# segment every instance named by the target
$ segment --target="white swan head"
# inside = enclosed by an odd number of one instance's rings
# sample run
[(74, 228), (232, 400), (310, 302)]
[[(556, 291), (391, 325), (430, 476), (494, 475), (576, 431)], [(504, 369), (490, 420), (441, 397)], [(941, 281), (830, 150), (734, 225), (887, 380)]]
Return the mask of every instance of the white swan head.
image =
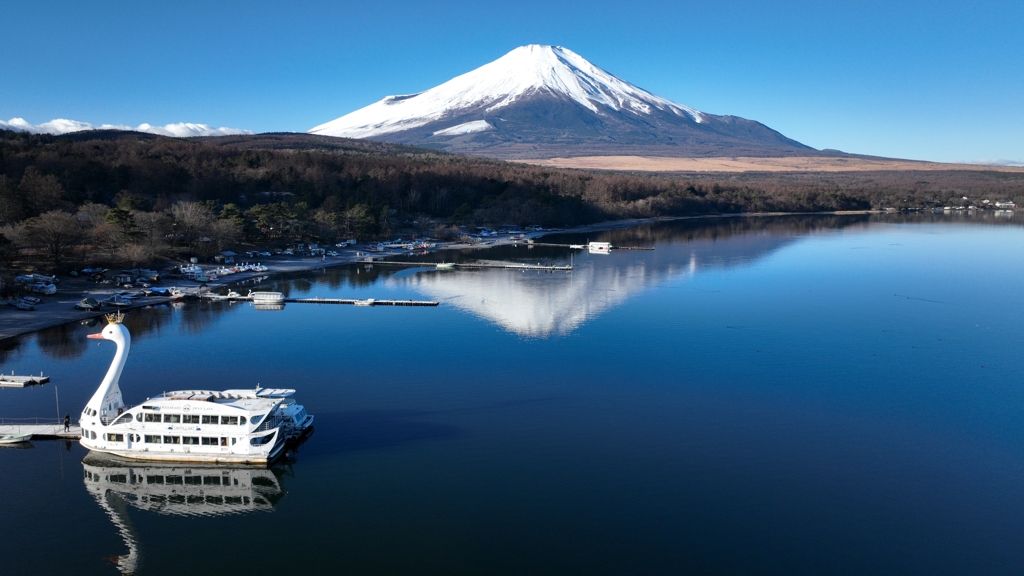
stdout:
[(116, 323), (110, 323), (99, 333), (87, 335), (87, 337), (91, 339), (100, 339), (112, 341), (120, 345), (124, 345), (128, 338), (128, 331), (122, 324)]

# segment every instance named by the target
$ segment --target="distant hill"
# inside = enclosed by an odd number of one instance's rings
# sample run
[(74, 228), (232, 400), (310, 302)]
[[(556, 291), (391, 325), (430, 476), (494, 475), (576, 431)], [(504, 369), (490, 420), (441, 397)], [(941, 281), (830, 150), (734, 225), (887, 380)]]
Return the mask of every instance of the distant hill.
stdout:
[(816, 155), (817, 151), (760, 123), (735, 116), (709, 114), (662, 98), (615, 77), (564, 47), (531, 45), (517, 48), (501, 58), (422, 93), (389, 97), (309, 130), (311, 134), (367, 139), (426, 147), (439, 150), (508, 159), (600, 155), (672, 156), (679, 157)]

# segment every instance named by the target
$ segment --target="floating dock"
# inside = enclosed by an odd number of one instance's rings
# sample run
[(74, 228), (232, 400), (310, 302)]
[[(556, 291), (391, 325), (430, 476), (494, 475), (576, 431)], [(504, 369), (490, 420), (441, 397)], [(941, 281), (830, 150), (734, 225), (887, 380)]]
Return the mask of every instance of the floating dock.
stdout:
[[(587, 250), (587, 244), (578, 245), (532, 242), (528, 242), (527, 245), (530, 246), (556, 247)], [(620, 246), (611, 246), (610, 250), (654, 251), (654, 247), (621, 246)]]
[(382, 300), (370, 299), (366, 300), (350, 299), (316, 298), (286, 298), (283, 302), (292, 303), (323, 304), (354, 305), (355, 306), (413, 306), (434, 307), (439, 305), (438, 301), (395, 300)]
[(76, 440), (80, 438), (82, 433), (80, 426), (70, 426), (66, 433), (63, 424), (35, 424), (27, 423), (25, 424), (4, 424), (0, 425), (0, 436), (7, 435), (12, 435), (31, 434), (31, 440)]
[(13, 374), (8, 375), (0, 374), (0, 387), (4, 387), (21, 388), (48, 383), (51, 377), (43, 376), (42, 372), (37, 376), (17, 376)]
[[(521, 270), (552, 271), (573, 271), (573, 265), (566, 265), (560, 266), (535, 264), (537, 265), (514, 263), (440, 263), (452, 267), (462, 269), (498, 269)], [(379, 261), (371, 261), (364, 264), (401, 266), (414, 267), (437, 268), (439, 263), (430, 262)]]

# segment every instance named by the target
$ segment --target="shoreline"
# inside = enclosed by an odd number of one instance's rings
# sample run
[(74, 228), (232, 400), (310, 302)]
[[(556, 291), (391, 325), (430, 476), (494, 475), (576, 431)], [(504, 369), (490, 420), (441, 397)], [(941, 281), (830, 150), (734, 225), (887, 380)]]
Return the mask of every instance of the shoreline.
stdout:
[[(132, 305), (100, 312), (77, 310), (73, 305), (85, 297), (105, 299), (124, 289), (109, 285), (86, 285), (85, 281), (62, 279), (58, 284), (58, 293), (31, 312), (7, 309), (0, 313), (0, 342), (29, 335), (47, 329), (75, 322), (97, 318), (109, 313), (167, 304), (173, 300), (163, 297), (141, 297)], [(522, 240), (499, 238), (490, 244), (447, 243), (433, 251), (483, 249), (508, 245), (553, 234), (571, 234), (621, 229), (646, 224), (684, 220), (802, 215), (854, 215), (883, 213), (877, 210), (858, 211), (786, 212), (720, 214), (639, 218), (606, 221), (553, 231), (541, 231), (524, 234)], [(409, 253), (395, 251), (375, 252), (362, 256), (355, 256), (356, 250), (348, 250), (338, 256), (322, 262), (317, 258), (284, 258), (261, 262), (269, 268), (264, 272), (246, 272), (223, 277), (205, 284), (189, 280), (161, 281), (161, 285), (173, 285), (179, 288), (197, 290), (204, 286), (209, 290), (231, 287), (256, 278), (303, 272), (364, 262), (366, 257), (391, 258)], [(82, 290), (61, 291), (60, 286), (82, 284)]]

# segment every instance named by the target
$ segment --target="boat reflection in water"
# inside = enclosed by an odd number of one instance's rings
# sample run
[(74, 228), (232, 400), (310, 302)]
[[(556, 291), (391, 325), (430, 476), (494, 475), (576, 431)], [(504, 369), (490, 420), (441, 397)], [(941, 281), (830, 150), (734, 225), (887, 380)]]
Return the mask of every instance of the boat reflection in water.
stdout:
[(128, 553), (116, 557), (115, 564), (122, 574), (136, 573), (141, 565), (141, 548), (128, 512), (130, 507), (159, 514), (182, 516), (208, 517), (273, 511), (274, 507), (285, 494), (279, 479), (287, 470), (279, 466), (272, 468), (252, 466), (204, 464), (194, 465), (135, 461), (92, 453), (83, 460), (84, 482), (87, 490), (112, 520), (128, 548)]

